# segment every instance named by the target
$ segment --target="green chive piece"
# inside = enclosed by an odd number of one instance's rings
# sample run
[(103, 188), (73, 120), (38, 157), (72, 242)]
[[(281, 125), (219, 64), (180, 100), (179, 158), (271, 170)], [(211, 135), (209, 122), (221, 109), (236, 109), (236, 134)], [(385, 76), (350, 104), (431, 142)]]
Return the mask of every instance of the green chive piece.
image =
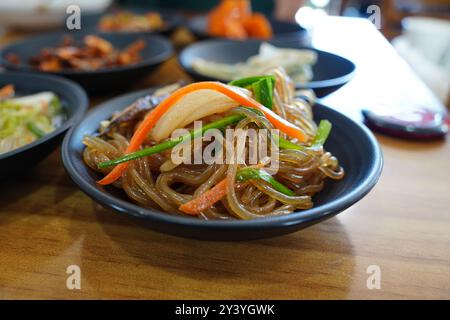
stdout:
[(238, 114), (234, 114), (232, 115), (210, 123), (202, 127), (201, 129), (192, 131), (188, 134), (175, 139), (171, 139), (164, 142), (160, 144), (137, 151), (118, 158), (113, 160), (100, 163), (98, 165), (99, 168), (104, 168), (116, 165), (143, 157), (148, 156), (159, 153), (172, 148), (177, 145), (187, 140), (189, 140), (202, 134), (206, 131), (210, 129), (219, 129), (224, 128), (229, 125), (236, 123), (243, 119), (245, 116)]
[(288, 140), (281, 137), (278, 137), (279, 141), (279, 148), (281, 149), (285, 149), (302, 150), (306, 150), (307, 148), (307, 147), (293, 143)]
[(313, 140), (312, 145), (314, 147), (319, 147), (324, 145), (331, 131), (332, 125), (328, 120), (321, 120), (318, 127), (316, 134), (316, 135)]
[(273, 100), (273, 90), (275, 83), (275, 77), (272, 75), (267, 75), (263, 76), (257, 76), (244, 78), (235, 80), (230, 82), (229, 85), (232, 85), (245, 88), (252, 89), (255, 96), (255, 99), (266, 107), (272, 110)]
[(35, 124), (32, 122), (28, 122), (27, 125), (27, 129), (31, 132), (38, 138), (39, 138), (43, 137), (46, 133)]
[(251, 86), (254, 83), (259, 81), (263, 79), (270, 79), (271, 83), (272, 81), (272, 86), (276, 85), (275, 84), (275, 77), (272, 75), (266, 75), (262, 76), (255, 76), (238, 79), (232, 81), (227, 84), (231, 85), (236, 86), (244, 88)]
[(290, 189), (284, 185), (279, 182), (263, 169), (251, 168), (248, 167), (238, 170), (236, 177), (238, 182), (243, 182), (249, 180), (256, 179), (260, 179), (267, 182), (272, 185), (274, 189), (286, 195), (291, 196), (295, 196), (295, 193)]
[(259, 81), (252, 84), (252, 88), (255, 95), (255, 99), (259, 102), (265, 106), (270, 109), (272, 109), (273, 101), (273, 86), (271, 80), (267, 78), (264, 78)]

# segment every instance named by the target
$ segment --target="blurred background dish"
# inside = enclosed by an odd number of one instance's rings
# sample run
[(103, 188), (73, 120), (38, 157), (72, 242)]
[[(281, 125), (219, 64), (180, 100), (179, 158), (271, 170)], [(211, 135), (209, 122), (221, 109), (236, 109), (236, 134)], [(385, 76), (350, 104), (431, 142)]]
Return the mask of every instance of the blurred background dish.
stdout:
[[(139, 59), (131, 63), (107, 65), (100, 61), (100, 68), (63, 68), (59, 70), (50, 69), (49, 73), (60, 75), (71, 79), (79, 83), (91, 93), (97, 93), (111, 90), (131, 84), (146, 76), (159, 65), (168, 59), (172, 55), (173, 51), (170, 41), (163, 37), (157, 35), (97, 33), (96, 36), (107, 41), (112, 46), (120, 50), (124, 50), (129, 46), (138, 42), (143, 42), (144, 46), (139, 51)], [(81, 46), (87, 35), (92, 36), (92, 34), (82, 33), (52, 33), (30, 38), (4, 47), (0, 53), (0, 61), (3, 66), (8, 69), (24, 72), (47, 72), (38, 69), (30, 63), (45, 49), (58, 47), (67, 36), (71, 37), (78, 46)]]
[[(22, 99), (21, 102), (16, 101), (10, 103), (16, 106), (25, 105), (26, 108), (34, 108), (33, 103), (30, 103), (30, 98), (27, 103), (20, 97), (41, 93), (41, 97), (34, 96), (33, 99), (37, 103), (42, 103), (43, 98), (42, 93), (52, 93), (58, 99), (60, 104), (58, 112), (61, 118), (59, 123), (55, 126), (54, 130), (44, 133), (41, 137), (34, 139), (28, 143), (9, 151), (0, 153), (0, 176), (10, 175), (19, 172), (25, 172), (54, 150), (59, 144), (66, 130), (78, 122), (82, 117), (86, 111), (88, 106), (88, 99), (86, 93), (80, 86), (73, 82), (63, 78), (49, 75), (40, 75), (10, 72), (2, 72), (0, 75), (0, 88), (9, 85), (14, 86), (16, 92), (15, 94), (18, 99)], [(23, 111), (17, 110), (17, 118), (13, 122), (20, 122), (24, 115)], [(3, 130), (12, 123), (5, 123), (6, 119), (3, 118), (0, 122), (0, 128)], [(4, 111), (5, 104), (0, 104), (0, 108)], [(15, 128), (15, 130), (20, 130), (20, 128)], [(50, 106), (44, 106), (45, 109)]]
[(414, 69), (441, 101), (447, 103), (450, 96), (450, 20), (439, 18), (415, 16), (407, 17), (402, 20), (403, 34), (396, 37), (391, 41), (397, 51)]
[(417, 17), (407, 17), (402, 20), (402, 24), (405, 37), (411, 45), (418, 48), (423, 54), (427, 58), (432, 62), (436, 64), (440, 64), (445, 65), (448, 69), (450, 66), (450, 21), (442, 19), (416, 16)]
[(183, 16), (174, 11), (169, 9), (155, 9), (151, 7), (127, 6), (122, 7), (115, 7), (104, 12), (91, 14), (85, 14), (82, 16), (83, 26), (101, 32), (124, 33), (157, 33), (168, 34), (172, 33), (175, 29), (183, 24), (184, 20)]
[(64, 26), (64, 20), (67, 15), (66, 11), (68, 6), (73, 5), (78, 5), (83, 13), (99, 13), (106, 9), (112, 2), (112, 0), (98, 0), (94, 1), (88, 0), (60, 0), (56, 1), (36, 0), (22, 0), (18, 1), (0, 1), (0, 26), (5, 27), (18, 29), (35, 31), (41, 29), (46, 29), (60, 27)]
[[(268, 22), (269, 22), (272, 28), (273, 32), (273, 36), (278, 38), (283, 37), (296, 37), (301, 38), (307, 36), (307, 30), (295, 23), (288, 22), (277, 20), (272, 18), (268, 18)], [(206, 16), (198, 16), (192, 18), (188, 20), (187, 25), (190, 30), (194, 35), (200, 39), (216, 37), (208, 32), (208, 21)], [(223, 38), (227, 38), (224, 35)]]
[[(233, 40), (207, 40), (191, 45), (183, 50), (179, 56), (179, 61), (182, 67), (193, 77), (198, 80), (215, 80), (230, 81), (226, 78), (220, 78), (200, 73), (194, 67), (194, 63), (200, 59), (217, 63), (234, 65), (233, 64), (245, 62), (248, 58), (257, 54), (264, 41), (249, 39), (244, 42)], [(318, 97), (322, 97), (335, 91), (352, 79), (356, 67), (352, 62), (342, 57), (326, 52), (312, 48), (306, 48), (297, 41), (285, 41), (275, 40), (268, 42), (278, 48), (305, 49), (315, 53), (317, 57), (317, 61), (311, 65), (312, 77), (310, 81), (303, 83), (296, 83), (296, 89), (313, 89)]]

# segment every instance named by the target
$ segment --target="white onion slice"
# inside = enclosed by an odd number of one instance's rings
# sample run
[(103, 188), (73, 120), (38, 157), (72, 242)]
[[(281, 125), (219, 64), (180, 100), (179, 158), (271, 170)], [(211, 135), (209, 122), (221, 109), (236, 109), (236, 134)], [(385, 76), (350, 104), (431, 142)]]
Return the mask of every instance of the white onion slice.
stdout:
[[(196, 120), (215, 114), (222, 113), (231, 109), (240, 106), (237, 102), (225, 95), (214, 90), (206, 89), (201, 89), (187, 94), (178, 100), (158, 121), (150, 133), (150, 138), (157, 142), (168, 138), (173, 131), (178, 128), (182, 128)], [(250, 95), (249, 90), (241, 89), (245, 94)]]

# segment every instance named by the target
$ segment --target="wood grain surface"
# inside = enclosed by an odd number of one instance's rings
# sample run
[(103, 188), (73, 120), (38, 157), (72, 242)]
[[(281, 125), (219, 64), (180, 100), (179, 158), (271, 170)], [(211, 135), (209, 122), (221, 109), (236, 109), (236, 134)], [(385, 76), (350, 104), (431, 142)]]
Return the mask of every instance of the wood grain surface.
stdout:
[[(26, 298), (73, 299), (103, 298), (160, 299), (282, 299), (339, 299), (450, 298), (450, 142), (444, 141), (421, 143), (398, 140), (378, 135), (385, 159), (384, 171), (379, 183), (367, 197), (336, 217), (296, 233), (272, 239), (237, 243), (196, 241), (152, 232), (144, 222), (103, 209), (76, 188), (64, 172), (58, 150), (41, 163), (27, 176), (11, 180), (0, 179), (0, 299)], [(376, 29), (366, 21), (351, 19), (328, 19), (318, 25), (313, 34), (314, 46), (344, 55), (358, 63), (358, 74), (352, 82), (323, 101), (355, 118), (359, 118), (359, 109), (366, 104), (381, 102), (393, 103), (423, 103), (431, 107), (442, 107), (406, 64), (400, 59)], [(143, 83), (133, 85), (134, 89), (189, 78), (181, 71), (175, 59), (170, 59)], [(66, 286), (66, 267), (77, 264), (81, 269), (81, 290), (68, 290)], [(379, 266), (381, 271), (381, 289), (368, 290), (366, 269), (372, 265)], [(0, 39), (3, 44), (23, 35), (9, 32)], [(109, 97), (101, 97), (93, 100), (95, 104)]]

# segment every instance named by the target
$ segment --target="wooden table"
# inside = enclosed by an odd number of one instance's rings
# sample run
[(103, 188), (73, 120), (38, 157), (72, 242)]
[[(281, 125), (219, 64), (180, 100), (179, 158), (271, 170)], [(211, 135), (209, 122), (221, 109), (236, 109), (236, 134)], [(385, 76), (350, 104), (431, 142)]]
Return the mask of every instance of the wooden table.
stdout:
[[(380, 182), (366, 198), (336, 217), (297, 233), (271, 239), (250, 242), (224, 243), (188, 240), (154, 232), (143, 226), (141, 221), (104, 210), (76, 188), (64, 172), (58, 150), (37, 166), (32, 175), (0, 186), (0, 298), (152, 298), (248, 299), (267, 298), (307, 299), (414, 298), (450, 298), (450, 142), (440, 141), (423, 143), (403, 141), (377, 135), (385, 157), (385, 167)], [(316, 46), (348, 57), (358, 64), (358, 74), (352, 82), (324, 100), (328, 104), (359, 119), (359, 109), (367, 104), (385, 101), (391, 103), (422, 103), (431, 107), (442, 108), (425, 86), (396, 54), (379, 32), (367, 21), (332, 18), (319, 22), (313, 34), (313, 42)], [(173, 58), (152, 75), (144, 86), (187, 78)], [(66, 267), (77, 264), (81, 269), (81, 290), (67, 290), (66, 285)], [(372, 265), (380, 266), (381, 274), (381, 289), (368, 290), (366, 269)], [(2, 43), (9, 42), (15, 33), (3, 36)]]

